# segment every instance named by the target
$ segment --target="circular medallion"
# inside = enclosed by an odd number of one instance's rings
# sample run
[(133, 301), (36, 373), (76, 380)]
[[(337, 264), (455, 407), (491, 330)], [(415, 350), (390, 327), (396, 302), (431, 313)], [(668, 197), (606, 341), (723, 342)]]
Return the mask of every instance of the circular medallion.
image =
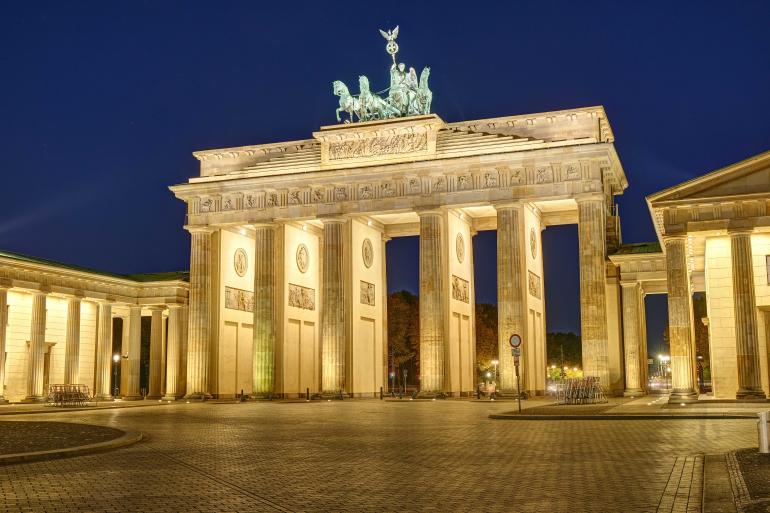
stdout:
[(537, 255), (537, 240), (536, 233), (534, 228), (531, 228), (530, 235), (530, 246), (532, 258), (535, 259)]
[(305, 244), (300, 244), (297, 249), (296, 254), (296, 261), (298, 269), (303, 273), (307, 271), (309, 264), (309, 250)]
[(456, 237), (456, 254), (458, 262), (461, 263), (464, 261), (465, 252), (465, 248), (464, 241), (462, 234), (458, 233)]
[(362, 254), (363, 262), (366, 268), (370, 268), (373, 262), (373, 247), (370, 239), (366, 238), (363, 242), (362, 247)]
[(240, 248), (235, 251), (234, 258), (234, 269), (236, 273), (239, 277), (243, 277), (246, 273), (248, 269), (248, 258), (246, 253), (244, 249)]

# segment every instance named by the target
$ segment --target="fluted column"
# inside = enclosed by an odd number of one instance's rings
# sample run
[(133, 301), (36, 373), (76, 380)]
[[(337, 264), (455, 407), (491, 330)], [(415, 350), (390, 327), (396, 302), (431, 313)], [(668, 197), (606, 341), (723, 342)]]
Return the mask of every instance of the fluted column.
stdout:
[(694, 388), (694, 350), (692, 336), (689, 278), (686, 255), (686, 238), (683, 234), (679, 236), (664, 236), (664, 243), (666, 251), (666, 266), (668, 297), (669, 337), (671, 361), (672, 387), (670, 402), (692, 401), (697, 400), (697, 394)]
[[(128, 328), (128, 340), (127, 351), (123, 356), (129, 356), (123, 359), (123, 371), (126, 375), (126, 379), (125, 390), (121, 390), (124, 400), (136, 400), (141, 399), (140, 386), (141, 336), (141, 315), (142, 307), (138, 305), (130, 305), (129, 310), (129, 316), (127, 320)], [(124, 335), (126, 331), (124, 328)]]
[(578, 225), (579, 243), (581, 326), (582, 354), (583, 371), (585, 375), (599, 377), (604, 388), (608, 389), (610, 384), (609, 375), (606, 293), (605, 246), (606, 229), (605, 231), (606, 213), (604, 199), (591, 197), (578, 200), (579, 221)]
[(446, 349), (445, 316), (445, 307), (447, 299), (447, 290), (443, 267), (442, 257), (445, 250), (444, 214), (439, 211), (418, 212), (420, 219), (420, 274), (419, 297), (420, 323), (420, 397), (433, 397), (443, 395), (445, 388), (444, 382)]
[(28, 354), (27, 395), (23, 401), (26, 402), (40, 402), (45, 399), (44, 380), (44, 362), (45, 342), (46, 320), (46, 291), (34, 291), (33, 294), (30, 338)]
[(730, 231), (731, 247), (733, 294), (733, 299), (736, 336), (736, 348), (739, 389), (736, 394), (737, 399), (765, 399), (765, 394), (761, 387), (761, 381), (755, 292), (750, 231)]
[(75, 296), (68, 300), (65, 346), (64, 384), (75, 384), (79, 383), (80, 332), (81, 310), (81, 297)]
[(166, 308), (159, 306), (151, 307), (151, 324), (150, 347), (149, 370), (149, 384), (148, 399), (159, 399), (162, 395), (162, 358), (163, 310)]
[(94, 393), (97, 399), (105, 400), (112, 398), (110, 387), (111, 378), (112, 354), (112, 305), (108, 302), (99, 303), (97, 343), (96, 379)]
[(210, 306), (212, 233), (210, 229), (204, 228), (190, 228), (191, 238), (190, 279), (187, 364), (187, 377), (186, 398), (203, 399), (210, 396), (209, 387), (210, 347), (210, 327), (211, 317)]
[(518, 334), (523, 337), (525, 325), (524, 302), (524, 292), (526, 288), (522, 274), (523, 263), (524, 259), (521, 230), (522, 216), (521, 206), (515, 205), (496, 206), (497, 212), (497, 271), (498, 317), (499, 385), (501, 394), (511, 393), (515, 394), (517, 390), (514, 361), (508, 341), (512, 334)]
[(641, 379), (642, 374), (641, 331), (640, 307), (641, 293), (641, 288), (639, 284), (635, 283), (621, 283), (622, 293), (622, 309), (623, 341), (625, 368), (625, 396), (639, 396), (643, 394)]
[(181, 340), (183, 332), (182, 323), (183, 318), (182, 313), (183, 305), (169, 305), (166, 356), (166, 383), (164, 400), (175, 400), (181, 396), (177, 390), (180, 355)]
[(275, 234), (275, 227), (266, 225), (255, 226), (254, 279), (254, 317), (252, 361), (253, 365), (253, 395), (260, 398), (269, 397), (273, 394), (275, 375), (275, 273), (274, 258), (275, 246), (274, 242)]
[(7, 314), (8, 312), (7, 293), (10, 287), (10, 283), (6, 283), (0, 282), (0, 404), (7, 404), (8, 402), (4, 396), (5, 370), (6, 336), (8, 320)]
[(187, 356), (188, 344), (187, 340), (188, 334), (188, 306), (184, 305), (181, 309), (180, 313), (181, 319), (181, 324), (180, 347), (179, 352), (180, 356), (179, 365), (179, 369), (177, 379), (177, 392), (179, 397), (183, 397), (186, 395), (187, 373)]
[(321, 315), (322, 343), (322, 390), (324, 395), (337, 395), (344, 392), (346, 379), (345, 371), (346, 367), (346, 336), (345, 313), (344, 272), (343, 252), (345, 219), (324, 219), (323, 238), (322, 305)]

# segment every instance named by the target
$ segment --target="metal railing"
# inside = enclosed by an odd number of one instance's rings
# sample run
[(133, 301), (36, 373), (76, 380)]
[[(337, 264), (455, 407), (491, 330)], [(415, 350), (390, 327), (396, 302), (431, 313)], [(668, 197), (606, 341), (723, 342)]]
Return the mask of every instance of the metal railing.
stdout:
[(48, 389), (48, 394), (46, 400), (46, 405), (65, 407), (71, 407), (86, 406), (91, 398), (90, 392), (88, 386), (80, 384), (51, 384)]
[(588, 377), (564, 379), (557, 384), (556, 392), (557, 404), (594, 404), (608, 402), (598, 377)]

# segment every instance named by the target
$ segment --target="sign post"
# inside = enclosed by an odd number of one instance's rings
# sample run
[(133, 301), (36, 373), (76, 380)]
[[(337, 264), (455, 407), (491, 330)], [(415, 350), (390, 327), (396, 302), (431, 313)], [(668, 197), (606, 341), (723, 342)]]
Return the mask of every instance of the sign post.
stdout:
[(515, 371), (517, 386), (517, 392), (518, 412), (521, 413), (521, 404), (520, 381), (520, 359), (522, 340), (521, 336), (517, 334), (512, 334), (509, 340), (509, 343), (512, 349), (512, 355), (514, 359)]

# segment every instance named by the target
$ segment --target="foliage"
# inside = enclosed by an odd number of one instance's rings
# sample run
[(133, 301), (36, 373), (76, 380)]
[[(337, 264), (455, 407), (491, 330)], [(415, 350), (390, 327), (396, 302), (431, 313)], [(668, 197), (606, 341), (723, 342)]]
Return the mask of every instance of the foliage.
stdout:
[(388, 343), (389, 369), (395, 368), (400, 382), (403, 369), (407, 369), (407, 378), (411, 384), (415, 383), (419, 368), (419, 298), (407, 291), (400, 291), (389, 295), (387, 311), (388, 323)]
[(547, 333), (546, 338), (547, 363), (550, 368), (553, 364), (558, 368), (562, 366), (582, 368), (582, 348), (580, 336), (572, 332), (562, 333), (558, 332), (556, 333)]
[(475, 304), (476, 348), (476, 364), (478, 370), (484, 372), (492, 367), (492, 360), (498, 357), (498, 310), (496, 305), (488, 304)]

